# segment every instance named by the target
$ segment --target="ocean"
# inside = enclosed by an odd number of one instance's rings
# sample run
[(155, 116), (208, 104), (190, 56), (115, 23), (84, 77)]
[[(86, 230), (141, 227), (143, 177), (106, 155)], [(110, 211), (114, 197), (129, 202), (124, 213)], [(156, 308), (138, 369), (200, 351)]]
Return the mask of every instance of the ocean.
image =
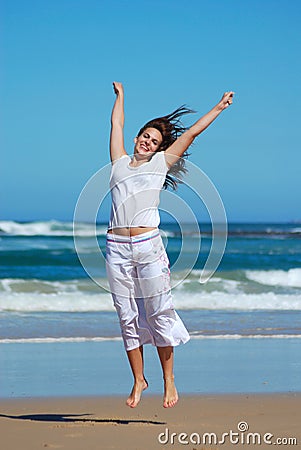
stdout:
[[(175, 307), (186, 325), (193, 339), (285, 338), (301, 338), (301, 224), (271, 224), (229, 224), (226, 249), (218, 269), (206, 284), (201, 282), (200, 276), (211, 245), (210, 224), (200, 224), (202, 239), (201, 251), (192, 265), (191, 256), (197, 245), (197, 239), (188, 223), (180, 231), (177, 224), (162, 223), (160, 228), (171, 263), (172, 279), (174, 283), (173, 294)], [(119, 325), (106, 282), (104, 259), (96, 255), (93, 225), (82, 223), (77, 226), (77, 246), (95, 271), (94, 281), (90, 278), (80, 262), (75, 247), (72, 222), (53, 221), (29, 222), (0, 221), (0, 262), (1, 266), (0, 293), (0, 343), (15, 343), (77, 341), (112, 341), (120, 339)], [(106, 224), (97, 224), (96, 231), (100, 254), (105, 255)], [(182, 251), (183, 234), (188, 243)]]

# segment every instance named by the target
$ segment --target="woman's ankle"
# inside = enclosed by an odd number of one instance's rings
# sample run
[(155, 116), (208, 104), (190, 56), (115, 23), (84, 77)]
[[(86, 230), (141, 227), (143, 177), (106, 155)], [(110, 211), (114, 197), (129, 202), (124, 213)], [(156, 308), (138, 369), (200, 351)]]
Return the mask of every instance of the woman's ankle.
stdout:
[(175, 376), (174, 378), (174, 374), (170, 374), (172, 375), (167, 375), (163, 376), (163, 380), (166, 382), (174, 382)]
[(137, 383), (141, 383), (146, 382), (146, 380), (143, 374), (142, 376), (138, 375), (140, 376), (135, 376), (134, 378), (134, 382)]

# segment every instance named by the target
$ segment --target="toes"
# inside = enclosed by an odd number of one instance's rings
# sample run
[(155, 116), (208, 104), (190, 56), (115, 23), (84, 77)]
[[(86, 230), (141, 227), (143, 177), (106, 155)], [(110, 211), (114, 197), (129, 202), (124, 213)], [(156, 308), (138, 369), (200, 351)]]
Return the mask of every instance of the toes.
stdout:
[(175, 406), (175, 405), (177, 402), (177, 400), (173, 400), (169, 401), (164, 401), (163, 406), (165, 408), (170, 408), (174, 406)]
[(170, 408), (175, 406), (178, 401), (178, 396), (176, 392), (175, 395), (170, 395), (172, 396), (167, 395), (164, 397), (163, 406), (165, 408)]
[(148, 383), (146, 379), (144, 379), (144, 384), (143, 382), (141, 383), (135, 384), (133, 388), (131, 393), (126, 402), (127, 406), (134, 408), (137, 406), (140, 401), (142, 392), (148, 387)]
[(136, 407), (139, 401), (135, 401), (135, 399), (128, 399), (126, 402), (127, 406), (131, 407), (132, 408)]
[(138, 405), (139, 401), (135, 402), (134, 402), (129, 406), (132, 408), (134, 408)]

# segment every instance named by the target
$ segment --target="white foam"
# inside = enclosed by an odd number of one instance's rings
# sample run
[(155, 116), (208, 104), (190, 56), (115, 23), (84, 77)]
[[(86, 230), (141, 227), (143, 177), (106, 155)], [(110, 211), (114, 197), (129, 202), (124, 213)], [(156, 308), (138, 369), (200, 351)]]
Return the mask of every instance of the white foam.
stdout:
[(108, 311), (112, 311), (114, 310), (110, 293), (97, 295), (93, 294), (81, 294), (77, 292), (71, 292), (69, 293), (56, 294), (26, 293), (12, 293), (0, 294), (0, 311), (33, 312), (85, 312)]
[(6, 279), (0, 279), (0, 295), (2, 290), (3, 292), (21, 295), (22, 294), (63, 294), (73, 292), (81, 295), (81, 291), (95, 292), (99, 292), (99, 287), (89, 279), (80, 280), (76, 279), (67, 281), (51, 281), (36, 279), (4, 278)]
[(301, 287), (301, 268), (294, 268), (287, 271), (281, 270), (256, 271), (246, 271), (246, 277), (250, 280), (258, 282), (258, 283), (270, 286), (298, 287)]
[[(246, 279), (241, 281), (229, 278), (232, 272), (227, 273), (227, 279), (220, 276), (213, 277), (206, 285), (199, 284), (199, 273), (195, 271), (172, 291), (174, 303), (177, 309), (194, 310), (204, 309), (211, 310), (253, 310), (257, 309), (264, 310), (301, 310), (301, 293), (298, 289), (300, 285), (301, 269), (296, 268), (288, 271), (245, 271)], [(35, 279), (19, 279), (8, 278), (0, 280), (0, 311), (17, 311), (24, 312), (45, 311), (54, 312), (110, 311), (114, 311), (113, 305), (106, 278), (99, 278), (99, 282), (102, 289), (88, 278), (65, 281), (51, 281)], [(261, 289), (260, 284), (254, 287), (254, 281), (266, 285)], [(277, 286), (282, 286), (286, 289), (280, 290)], [(233, 276), (237, 277), (237, 272)]]
[[(209, 292), (184, 292), (177, 289), (173, 291), (173, 301), (176, 309), (183, 310), (239, 310), (243, 311), (262, 310), (301, 310), (301, 295), (293, 294), (278, 294), (271, 292), (257, 294), (231, 293), (217, 291)], [(70, 290), (69, 292), (65, 290), (64, 292), (48, 293), (26, 292), (12, 292), (6, 291), (0, 293), (0, 311), (33, 312), (85, 312), (108, 311), (114, 311), (113, 303), (109, 292), (90, 293)]]
[(189, 293), (184, 294), (175, 290), (173, 296), (176, 309), (189, 310), (195, 309), (218, 310), (286, 310), (301, 310), (301, 295), (295, 294), (277, 294), (273, 292), (269, 292), (257, 294), (247, 294), (242, 292), (234, 293), (228, 293), (217, 291), (209, 292)]
[[(27, 236), (73, 236), (73, 222), (62, 222), (54, 220), (50, 221), (39, 221), (23, 223), (12, 221), (0, 221), (0, 231), (10, 235)], [(75, 232), (76, 235), (86, 237), (98, 235), (106, 235), (106, 227), (93, 224), (81, 223), (76, 223)]]
[(291, 338), (301, 339), (301, 334), (284, 334), (264, 335), (260, 334), (252, 335), (230, 334), (224, 334), (222, 335), (194, 335), (190, 336), (192, 340), (193, 339), (225, 339), (229, 340), (244, 339), (293, 339)]
[[(205, 283), (212, 290), (213, 286), (217, 290), (221, 291), (225, 293), (230, 293), (237, 294), (243, 292), (244, 287), (240, 281), (229, 279), (217, 277), (214, 276)], [(172, 274), (172, 279), (176, 285), (174, 292), (178, 294), (178, 291), (184, 291), (185, 296), (185, 289), (189, 289), (189, 287), (194, 285), (194, 289), (198, 289), (200, 293), (203, 292), (205, 288), (201, 278), (198, 273), (199, 271), (193, 270), (188, 278), (182, 280), (180, 284), (176, 284), (177, 280), (181, 280), (181, 273), (177, 274)]]
[[(25, 343), (36, 344), (69, 343), (92, 342), (117, 342), (122, 341), (121, 337), (53, 337), (46, 337), (42, 338), (20, 338), (4, 339), (0, 339), (0, 344), (23, 344)], [(191, 339), (198, 340), (228, 340), (251, 339), (301, 339), (301, 335), (297, 334), (293, 335), (293, 334), (255, 335), (227, 334), (222, 335), (190, 335)]]
[(289, 231), (292, 233), (301, 233), (301, 229), (299, 226), (298, 228), (294, 228)]

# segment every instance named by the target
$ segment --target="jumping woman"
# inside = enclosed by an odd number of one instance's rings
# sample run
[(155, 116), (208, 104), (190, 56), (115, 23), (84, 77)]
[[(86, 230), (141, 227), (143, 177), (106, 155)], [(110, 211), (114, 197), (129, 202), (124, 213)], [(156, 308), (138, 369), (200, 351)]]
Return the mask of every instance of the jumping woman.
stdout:
[(180, 121), (181, 116), (192, 111), (184, 107), (179, 108), (170, 114), (150, 121), (141, 128), (134, 140), (134, 154), (130, 157), (124, 147), (124, 94), (122, 84), (114, 81), (113, 85), (116, 96), (111, 118), (110, 153), (112, 165), (110, 183), (112, 206), (107, 236), (106, 253), (106, 268), (114, 305), (118, 314), (124, 344), (134, 379), (134, 385), (126, 403), (133, 408), (139, 403), (142, 392), (149, 386), (144, 375), (143, 345), (150, 343), (156, 346), (162, 368), (164, 383), (164, 408), (172, 407), (178, 402), (178, 394), (175, 386), (173, 369), (174, 357), (174, 347), (189, 340), (189, 335), (182, 321), (173, 307), (170, 283), (169, 261), (158, 228), (160, 220), (158, 209), (161, 188), (169, 186), (175, 189), (185, 169), (185, 161), (186, 151), (197, 136), (201, 133), (218, 117), (220, 113), (231, 105), (234, 93), (226, 92), (218, 104), (189, 128), (184, 128)]

